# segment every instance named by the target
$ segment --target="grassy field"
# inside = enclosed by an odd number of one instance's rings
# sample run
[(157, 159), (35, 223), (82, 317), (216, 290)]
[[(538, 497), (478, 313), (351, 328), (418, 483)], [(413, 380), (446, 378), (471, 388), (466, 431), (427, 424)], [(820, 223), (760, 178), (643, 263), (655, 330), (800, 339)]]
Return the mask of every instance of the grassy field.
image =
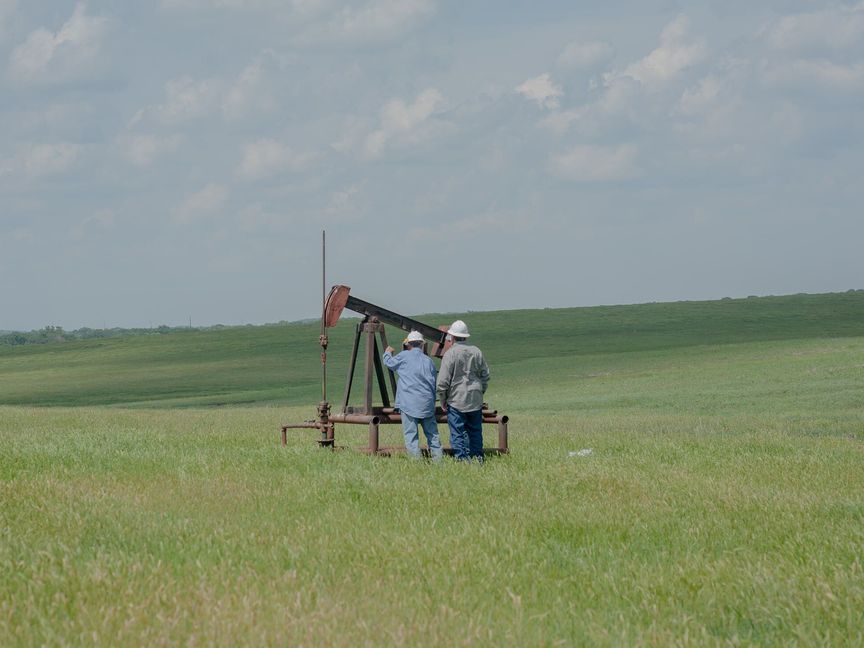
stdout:
[[(480, 466), (438, 465), (317, 450), (311, 433), (298, 432), (284, 449), (278, 445), (278, 424), (312, 417), (319, 392), (315, 326), (268, 327), (0, 350), (0, 548), (0, 645), (219, 644), (392, 645), (861, 645), (864, 636), (864, 292), (829, 295), (465, 315), (493, 366), (489, 403), (511, 415), (511, 455)], [(350, 322), (333, 334), (332, 365), (341, 377)], [(363, 429), (336, 429), (348, 445), (362, 445)], [(398, 442), (398, 430), (389, 428), (386, 442)], [(454, 316), (428, 316), (431, 324)]]

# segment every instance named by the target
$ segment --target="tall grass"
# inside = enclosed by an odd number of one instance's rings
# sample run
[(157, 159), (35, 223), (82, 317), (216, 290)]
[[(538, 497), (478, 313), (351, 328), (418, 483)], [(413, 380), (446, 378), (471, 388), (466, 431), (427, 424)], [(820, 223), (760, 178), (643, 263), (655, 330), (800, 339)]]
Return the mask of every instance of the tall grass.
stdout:
[[(45, 410), (2, 408), (0, 563), (0, 635), (5, 645), (171, 643), (350, 645), (555, 644), (848, 644), (862, 642), (864, 596), (861, 551), (864, 540), (864, 456), (860, 438), (851, 434), (813, 435), (810, 430), (756, 415), (735, 419), (656, 414), (549, 414), (518, 417), (512, 455), (479, 467), (369, 458), (355, 453), (319, 451), (304, 437), (292, 437), (288, 449), (279, 447), (273, 423), (305, 412), (264, 408), (212, 411)], [(350, 431), (343, 440), (359, 444), (361, 435)], [(589, 456), (570, 456), (580, 448), (592, 448)]]

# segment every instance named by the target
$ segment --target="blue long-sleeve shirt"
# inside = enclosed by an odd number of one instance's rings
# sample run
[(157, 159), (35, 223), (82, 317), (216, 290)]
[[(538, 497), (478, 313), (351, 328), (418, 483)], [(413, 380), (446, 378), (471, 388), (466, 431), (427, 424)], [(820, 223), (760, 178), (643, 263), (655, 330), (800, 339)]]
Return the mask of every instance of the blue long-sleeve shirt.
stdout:
[(433, 361), (418, 348), (414, 348), (397, 353), (396, 357), (386, 351), (383, 355), (384, 365), (398, 373), (396, 400), (395, 406), (401, 411), (415, 418), (424, 418), (434, 415), (435, 409), (435, 396), (437, 371)]

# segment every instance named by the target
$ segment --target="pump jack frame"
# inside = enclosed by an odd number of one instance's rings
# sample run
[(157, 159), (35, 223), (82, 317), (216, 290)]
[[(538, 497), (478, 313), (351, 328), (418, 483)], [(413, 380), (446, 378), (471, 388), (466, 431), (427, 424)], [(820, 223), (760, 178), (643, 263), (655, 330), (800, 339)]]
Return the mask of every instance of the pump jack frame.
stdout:
[[(291, 429), (318, 429), (322, 435), (318, 442), (321, 447), (340, 449), (335, 440), (335, 424), (364, 425), (368, 427), (368, 446), (359, 450), (372, 455), (387, 456), (406, 451), (403, 446), (380, 446), (380, 425), (401, 424), (401, 413), (391, 405), (390, 390), (395, 398), (397, 383), (394, 373), (383, 365), (381, 354), (388, 346), (384, 322), (408, 332), (415, 330), (421, 332), (426, 340), (433, 342), (432, 356), (441, 358), (449, 346), (446, 337), (446, 327), (435, 328), (351, 296), (349, 286), (337, 285), (332, 288), (324, 303), (322, 315), (322, 332), (319, 339), (322, 350), (322, 366), (324, 371), (323, 400), (317, 405), (317, 418), (297, 424), (281, 425), (281, 444), (287, 446), (287, 432)], [(364, 315), (356, 327), (340, 412), (334, 415), (326, 395), (326, 351), (328, 343), (326, 328), (334, 326), (345, 307)], [(484, 455), (501, 455), (509, 453), (509, 417), (491, 409), (483, 403), (482, 425), (496, 425), (498, 446), (484, 448)], [(363, 393), (362, 405), (349, 406), (361, 341), (364, 340)], [(446, 412), (440, 407), (436, 407), (435, 415), (438, 423), (447, 423)], [(376, 383), (382, 405), (374, 405)], [(455, 454), (452, 448), (444, 446), (444, 454)], [(428, 455), (428, 449), (423, 448), (424, 455)], [(428, 342), (423, 349), (427, 353)]]

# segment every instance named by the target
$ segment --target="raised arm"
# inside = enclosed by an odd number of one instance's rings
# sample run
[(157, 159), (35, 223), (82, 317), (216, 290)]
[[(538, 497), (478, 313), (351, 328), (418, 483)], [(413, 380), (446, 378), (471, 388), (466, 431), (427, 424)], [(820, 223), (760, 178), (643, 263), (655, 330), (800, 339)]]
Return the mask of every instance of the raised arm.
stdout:
[(383, 354), (383, 359), (384, 365), (388, 368), (392, 370), (396, 370), (401, 364), (402, 360), (401, 353), (393, 357), (393, 348), (388, 346)]

